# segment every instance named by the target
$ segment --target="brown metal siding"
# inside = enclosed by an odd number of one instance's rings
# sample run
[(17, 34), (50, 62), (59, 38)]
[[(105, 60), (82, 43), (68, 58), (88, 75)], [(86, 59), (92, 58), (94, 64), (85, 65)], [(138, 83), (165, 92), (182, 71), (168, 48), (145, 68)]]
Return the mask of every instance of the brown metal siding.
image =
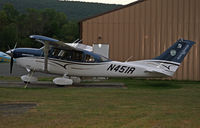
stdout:
[(189, 54), (185, 59), (178, 71), (175, 75), (175, 78), (181, 80), (200, 80), (200, 70), (199, 66), (200, 62), (200, 23), (200, 1), (198, 0), (145, 0), (135, 4), (131, 4), (123, 8), (100, 15), (96, 17), (85, 20), (81, 22), (82, 26), (82, 33), (83, 43), (92, 45), (94, 43), (110, 43), (110, 59), (124, 61), (130, 57), (133, 56), (132, 60), (150, 59), (161, 54), (165, 50), (173, 44), (178, 38), (182, 38), (192, 40), (196, 42), (195, 46), (191, 50)]

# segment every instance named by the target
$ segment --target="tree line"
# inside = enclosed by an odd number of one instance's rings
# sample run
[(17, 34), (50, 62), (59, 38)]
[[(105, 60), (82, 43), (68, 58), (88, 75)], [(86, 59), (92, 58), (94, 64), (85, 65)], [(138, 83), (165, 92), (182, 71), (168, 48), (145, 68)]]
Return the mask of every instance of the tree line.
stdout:
[(4, 51), (8, 50), (8, 46), (12, 48), (17, 43), (18, 48), (19, 47), (41, 47), (41, 44), (34, 41), (29, 38), (30, 35), (42, 35), (52, 37), (61, 40), (65, 42), (71, 42), (78, 38), (79, 36), (79, 27), (77, 22), (68, 20), (66, 14), (61, 12), (57, 12), (56, 10), (52, 9), (43, 9), (39, 10), (30, 8), (28, 9), (23, 13), (18, 12), (11, 3), (6, 3), (2, 8), (0, 11), (0, 51)]
[(121, 5), (106, 4), (96, 3), (92, 3), (73, 1), (69, 1), (51, 0), (0, 0), (0, 9), (2, 9), (2, 6), (6, 3), (12, 3), (13, 5), (18, 11), (23, 13), (27, 11), (25, 10), (28, 8), (40, 9), (49, 8), (55, 9), (57, 11), (65, 13), (70, 20), (81, 20), (105, 12), (121, 7)]

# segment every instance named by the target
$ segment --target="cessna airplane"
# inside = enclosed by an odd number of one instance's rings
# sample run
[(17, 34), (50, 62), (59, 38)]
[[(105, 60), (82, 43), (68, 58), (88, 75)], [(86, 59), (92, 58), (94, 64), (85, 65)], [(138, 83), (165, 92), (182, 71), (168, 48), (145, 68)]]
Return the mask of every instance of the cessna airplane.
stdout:
[[(28, 71), (28, 75), (21, 76), (22, 81), (28, 83), (37, 81), (37, 78), (33, 76), (33, 72), (40, 72), (52, 74), (57, 74), (63, 77), (57, 77), (52, 81), (57, 85), (70, 85), (80, 82), (80, 76), (101, 77), (116, 77), (153, 78), (168, 77), (172, 77), (180, 65), (186, 55), (189, 51), (192, 46), (195, 42), (189, 40), (185, 40), (181, 39), (176, 42), (172, 46), (159, 56), (155, 58), (148, 60), (144, 60), (125, 62), (113, 61), (103, 56), (96, 54), (92, 52), (92, 47), (90, 46), (77, 43), (65, 43), (61, 41), (51, 38), (39, 35), (32, 35), (29, 37), (35, 40), (44, 44), (44, 47), (39, 49), (27, 48), (18, 48), (7, 51), (7, 54), (11, 54), (11, 60), (16, 59), (16, 63)], [(12, 73), (13, 60), (10, 64), (10, 72)]]

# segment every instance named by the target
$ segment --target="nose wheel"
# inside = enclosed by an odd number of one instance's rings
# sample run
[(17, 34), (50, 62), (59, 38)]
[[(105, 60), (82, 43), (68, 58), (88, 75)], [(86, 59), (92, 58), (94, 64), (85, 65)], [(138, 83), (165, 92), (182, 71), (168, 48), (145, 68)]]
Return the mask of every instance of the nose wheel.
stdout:
[(25, 84), (30, 84), (30, 82), (24, 81)]
[(27, 88), (28, 84), (35, 82), (39, 81), (38, 80), (38, 78), (33, 76), (33, 73), (35, 72), (31, 71), (26, 75), (21, 76), (21, 80), (26, 84), (24, 88)]

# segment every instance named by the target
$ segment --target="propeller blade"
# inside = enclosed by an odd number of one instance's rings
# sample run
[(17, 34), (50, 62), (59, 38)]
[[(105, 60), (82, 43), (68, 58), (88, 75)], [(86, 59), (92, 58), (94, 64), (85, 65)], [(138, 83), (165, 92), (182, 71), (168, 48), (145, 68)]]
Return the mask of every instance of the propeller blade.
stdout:
[(11, 50), (9, 45), (8, 44), (9, 51), (8, 52), (11, 57), (10, 64), (10, 74), (12, 74), (13, 65), (14, 61), (14, 50), (15, 50), (17, 46), (17, 41), (14, 47), (15, 48)]
[(17, 46), (17, 42), (16, 41), (14, 48), (15, 50)]
[(8, 49), (11, 50), (10, 46), (8, 44)]
[(13, 64), (13, 56), (11, 57), (10, 66), (10, 74), (12, 74)]

